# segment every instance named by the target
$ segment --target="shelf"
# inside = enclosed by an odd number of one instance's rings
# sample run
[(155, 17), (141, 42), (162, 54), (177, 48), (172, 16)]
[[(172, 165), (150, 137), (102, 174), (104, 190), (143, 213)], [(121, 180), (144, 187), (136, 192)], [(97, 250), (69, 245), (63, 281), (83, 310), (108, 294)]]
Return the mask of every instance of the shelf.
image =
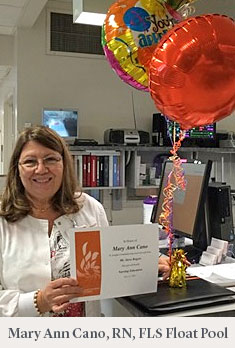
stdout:
[[(125, 187), (138, 190), (158, 189), (159, 185), (153, 184), (143, 185), (144, 175), (141, 177), (143, 167), (146, 166), (147, 182), (149, 183), (151, 178), (154, 178), (154, 174), (150, 174), (150, 170), (154, 172), (154, 167), (158, 168), (155, 177), (160, 177), (162, 164), (158, 162), (158, 157), (164, 159), (164, 160), (171, 156), (170, 150), (172, 149), (171, 147), (147, 145), (102, 145), (88, 146), (70, 146), (69, 148), (73, 157), (77, 159), (74, 162), (76, 172), (79, 178), (82, 174), (81, 163), (82, 156), (90, 155), (99, 156), (108, 156), (112, 159), (113, 156), (118, 155), (120, 160), (120, 176), (119, 181), (114, 186), (111, 179), (109, 185), (93, 186), (83, 186), (83, 190), (91, 190), (96, 189), (100, 190), (115, 189), (124, 189)], [(235, 169), (235, 160), (229, 156), (235, 155), (235, 148), (217, 148), (213, 147), (209, 148), (195, 147), (181, 147), (178, 151), (179, 156), (190, 161), (195, 160), (207, 161), (209, 158), (215, 162), (214, 171), (217, 175), (217, 181), (221, 181), (221, 174), (223, 163), (225, 163), (225, 170), (226, 182), (230, 183), (231, 187), (235, 187), (235, 183), (231, 175)], [(141, 167), (141, 171), (139, 168), (141, 162)]]
[[(103, 145), (89, 146), (69, 146), (69, 150), (73, 153), (78, 151), (79, 152), (83, 151), (88, 152), (93, 150), (100, 151), (108, 151), (112, 150), (119, 151), (144, 151), (169, 152), (173, 148), (169, 147), (162, 146), (144, 145), (105, 145), (101, 144)], [(202, 152), (231, 153), (235, 153), (235, 148), (221, 148), (213, 147), (209, 148), (201, 147), (181, 147), (178, 152)]]
[(158, 189), (159, 187), (159, 185), (142, 185), (135, 187), (138, 189), (156, 189), (154, 188)]
[(107, 149), (103, 150), (92, 147), (90, 149), (86, 149), (80, 148), (80, 151), (70, 151), (73, 157), (75, 172), (77, 176), (77, 181), (80, 182), (84, 190), (101, 189), (120, 189), (125, 187), (125, 159), (124, 152), (119, 150), (120, 149), (114, 150)]
[(97, 186), (95, 187), (82, 187), (82, 188), (84, 191), (89, 190), (89, 191), (92, 190), (110, 190), (110, 189), (112, 190), (125, 189), (125, 186), (114, 186), (116, 187), (112, 186)]

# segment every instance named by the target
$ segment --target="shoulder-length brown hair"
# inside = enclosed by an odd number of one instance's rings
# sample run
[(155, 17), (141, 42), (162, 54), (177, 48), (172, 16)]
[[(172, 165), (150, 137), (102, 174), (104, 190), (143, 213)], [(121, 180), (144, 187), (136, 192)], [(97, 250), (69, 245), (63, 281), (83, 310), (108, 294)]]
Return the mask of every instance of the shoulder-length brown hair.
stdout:
[(1, 199), (1, 205), (0, 216), (3, 216), (8, 222), (15, 222), (29, 214), (31, 210), (31, 205), (25, 194), (25, 190), (20, 178), (18, 165), (20, 156), (24, 146), (30, 141), (35, 141), (44, 146), (60, 153), (63, 159), (63, 177), (61, 187), (54, 196), (51, 201), (53, 208), (57, 211), (62, 214), (60, 215), (77, 212), (80, 208), (75, 198), (75, 193), (77, 190), (81, 191), (78, 186), (76, 180), (72, 158), (66, 144), (60, 136), (58, 136), (56, 132), (47, 127), (41, 126), (36, 126), (34, 127), (26, 128), (20, 135), (16, 143), (15, 148), (11, 157), (9, 168), (6, 180), (6, 186)]

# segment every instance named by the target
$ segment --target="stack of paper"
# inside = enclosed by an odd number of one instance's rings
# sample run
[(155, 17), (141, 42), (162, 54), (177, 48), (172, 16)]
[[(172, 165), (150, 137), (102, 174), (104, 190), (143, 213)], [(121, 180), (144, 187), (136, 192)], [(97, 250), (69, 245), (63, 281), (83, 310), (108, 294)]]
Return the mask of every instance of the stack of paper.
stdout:
[(235, 285), (235, 261), (234, 263), (230, 263), (214, 265), (210, 266), (191, 266), (187, 268), (187, 273), (192, 276), (196, 276), (203, 279), (216, 284), (227, 287)]

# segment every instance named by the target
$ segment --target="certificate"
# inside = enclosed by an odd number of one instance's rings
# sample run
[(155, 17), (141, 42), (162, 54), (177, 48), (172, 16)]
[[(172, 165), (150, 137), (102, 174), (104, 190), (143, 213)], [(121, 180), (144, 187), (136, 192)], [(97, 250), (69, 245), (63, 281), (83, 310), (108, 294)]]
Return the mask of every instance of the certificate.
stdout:
[(158, 243), (158, 239), (159, 233), (158, 228), (158, 224), (126, 225), (104, 227), (100, 228), (78, 229), (74, 228), (69, 231), (70, 235), (71, 271), (71, 276), (77, 279), (82, 289), (81, 296), (75, 301), (82, 301), (102, 299), (120, 297), (153, 292), (157, 292), (158, 264), (158, 258), (159, 254)]

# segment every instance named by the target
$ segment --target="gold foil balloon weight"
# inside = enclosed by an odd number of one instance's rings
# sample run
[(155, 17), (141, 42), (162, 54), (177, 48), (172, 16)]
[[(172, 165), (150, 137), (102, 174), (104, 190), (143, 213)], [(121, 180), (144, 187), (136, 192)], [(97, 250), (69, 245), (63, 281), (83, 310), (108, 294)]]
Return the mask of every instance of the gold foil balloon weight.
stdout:
[(175, 249), (173, 253), (171, 260), (172, 265), (171, 272), (169, 279), (169, 285), (170, 287), (181, 288), (186, 287), (186, 267), (187, 269), (186, 261), (186, 257), (183, 250), (181, 249)]

